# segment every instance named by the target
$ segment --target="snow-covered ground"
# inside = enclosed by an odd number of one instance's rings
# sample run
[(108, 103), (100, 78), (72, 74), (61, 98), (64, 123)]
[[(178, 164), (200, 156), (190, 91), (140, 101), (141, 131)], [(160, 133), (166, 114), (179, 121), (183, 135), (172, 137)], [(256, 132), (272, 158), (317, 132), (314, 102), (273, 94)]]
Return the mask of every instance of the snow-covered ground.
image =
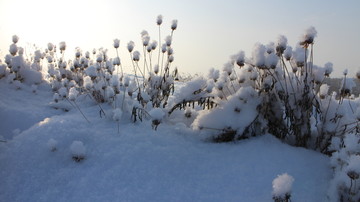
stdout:
[[(327, 196), (328, 184), (332, 177), (332, 171), (329, 164), (329, 158), (319, 153), (301, 148), (296, 148), (282, 143), (271, 135), (266, 135), (234, 143), (217, 144), (203, 141), (199, 135), (182, 124), (160, 124), (157, 131), (152, 130), (150, 121), (134, 123), (122, 120), (118, 135), (116, 122), (99, 116), (99, 107), (84, 100), (85, 104), (78, 103), (90, 122), (89, 124), (78, 111), (70, 105), (70, 112), (65, 112), (51, 108), (52, 94), (48, 88), (43, 86), (34, 94), (30, 87), (24, 86), (20, 90), (16, 90), (2, 79), (0, 83), (0, 138), (8, 141), (6, 143), (0, 142), (0, 201), (8, 202), (21, 201), (28, 202), (53, 201), (198, 201), (272, 201), (272, 182), (279, 175), (286, 173), (294, 178), (291, 201), (328, 201)], [(82, 148), (76, 148), (79, 142), (73, 141), (81, 141), (85, 148), (85, 159), (77, 163), (72, 158), (73, 152), (84, 152)], [(57, 151), (51, 151), (54, 146)]]

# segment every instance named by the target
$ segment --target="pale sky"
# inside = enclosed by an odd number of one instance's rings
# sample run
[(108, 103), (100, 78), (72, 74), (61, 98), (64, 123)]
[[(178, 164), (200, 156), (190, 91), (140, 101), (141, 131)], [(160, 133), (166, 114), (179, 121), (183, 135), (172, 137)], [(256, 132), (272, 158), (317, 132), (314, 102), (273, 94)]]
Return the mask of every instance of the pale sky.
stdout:
[(140, 33), (143, 29), (148, 31), (152, 40), (158, 40), (158, 28), (156, 24), (156, 18), (160, 13), (165, 18), (161, 29), (162, 41), (170, 32), (170, 24), (173, 19), (178, 19), (178, 28), (174, 34), (173, 45), (175, 55), (174, 66), (178, 67), (181, 72), (206, 74), (210, 67), (221, 69), (231, 56), (241, 50), (245, 51), (247, 57), (250, 57), (253, 46), (258, 42), (266, 44), (277, 39), (278, 35), (285, 35), (288, 39), (289, 45), (295, 47), (301, 34), (310, 26), (314, 26), (318, 32), (318, 36), (315, 41), (315, 64), (322, 66), (327, 62), (334, 62), (334, 76), (339, 76), (346, 67), (353, 76), (360, 67), (360, 1), (356, 0), (305, 0), (299, 1), (269, 0), (210, 0), (204, 1), (184, 0), (180, 1), (168, 0), (97, 0), (0, 0), (0, 56), (7, 55), (12, 35), (16, 34), (20, 37), (19, 46), (26, 47), (30, 44), (35, 44), (42, 49), (46, 48), (48, 42), (59, 44), (62, 40), (67, 43), (67, 53), (73, 55), (75, 47), (79, 47), (84, 51), (90, 51), (94, 48), (103, 47), (109, 49), (109, 56), (114, 58), (113, 39), (120, 38), (120, 56), (124, 66), (129, 65), (130, 59), (125, 45), (132, 39), (135, 43), (135, 49), (142, 52), (142, 46), (140, 38)]

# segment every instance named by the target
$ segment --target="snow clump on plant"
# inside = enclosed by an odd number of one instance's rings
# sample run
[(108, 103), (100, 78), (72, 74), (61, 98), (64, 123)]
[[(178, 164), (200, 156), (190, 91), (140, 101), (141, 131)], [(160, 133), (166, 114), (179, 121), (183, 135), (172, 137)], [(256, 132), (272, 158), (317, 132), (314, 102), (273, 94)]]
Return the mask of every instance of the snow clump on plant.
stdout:
[(272, 195), (273, 193), (273, 198), (275, 202), (285, 202), (290, 200), (291, 194), (292, 185), (294, 181), (294, 178), (286, 173), (285, 173), (281, 175), (280, 175), (276, 178), (273, 180), (272, 184), (273, 190)]
[(78, 141), (73, 141), (73, 142), (70, 147), (70, 150), (72, 155), (72, 159), (77, 162), (79, 162), (83, 160), (84, 160), (86, 152), (86, 149), (83, 143), (84, 142)]

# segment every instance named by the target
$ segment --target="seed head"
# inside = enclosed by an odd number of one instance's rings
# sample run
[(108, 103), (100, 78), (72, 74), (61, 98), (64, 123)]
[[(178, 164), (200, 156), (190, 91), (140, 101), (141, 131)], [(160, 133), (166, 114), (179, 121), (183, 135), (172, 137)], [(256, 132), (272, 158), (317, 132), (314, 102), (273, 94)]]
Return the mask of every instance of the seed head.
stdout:
[(133, 41), (130, 41), (129, 43), (128, 41), (127, 48), (130, 53), (133, 51), (135, 45)]
[(18, 42), (19, 38), (17, 35), (13, 35), (12, 38), (13, 43), (16, 44)]
[(156, 23), (158, 23), (156, 24), (160, 26), (162, 24), (163, 20), (163, 16), (162, 15), (158, 15), (157, 18)]
[(172, 21), (171, 29), (174, 30), (176, 30), (178, 22), (176, 19)]
[(113, 43), (114, 41), (113, 45), (115, 49), (119, 48), (120, 44), (120, 40), (118, 39), (114, 39)]

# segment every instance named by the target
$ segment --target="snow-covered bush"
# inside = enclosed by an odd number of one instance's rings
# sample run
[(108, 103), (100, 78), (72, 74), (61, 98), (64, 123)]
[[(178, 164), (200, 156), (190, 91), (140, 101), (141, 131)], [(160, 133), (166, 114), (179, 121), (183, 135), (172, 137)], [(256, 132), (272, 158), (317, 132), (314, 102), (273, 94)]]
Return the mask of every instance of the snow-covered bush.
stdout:
[(281, 35), (276, 42), (265, 45), (256, 43), (250, 57), (246, 57), (243, 51), (231, 56), (229, 61), (224, 64), (222, 71), (211, 69), (207, 78), (198, 78), (184, 85), (171, 100), (171, 108), (169, 112), (171, 115), (176, 110), (182, 110), (189, 106), (202, 108), (191, 126), (195, 129), (199, 129), (217, 141), (229, 141), (248, 137), (252, 135), (260, 135), (266, 133), (270, 133), (283, 140), (293, 145), (315, 149), (327, 154), (331, 153), (329, 146), (333, 137), (342, 136), (347, 132), (355, 131), (358, 121), (349, 110), (354, 111), (350, 99), (351, 90), (354, 85), (353, 81), (344, 72), (344, 79), (339, 90), (340, 101), (335, 94), (329, 95), (329, 87), (324, 84), (324, 79), (330, 75), (333, 69), (332, 63), (327, 63), (322, 67), (314, 65), (314, 43), (317, 33), (314, 27), (309, 27), (302, 36), (300, 41), (295, 48), (288, 46), (286, 37)]
[(286, 202), (290, 201), (291, 196), (291, 192), (293, 181), (294, 183), (294, 178), (286, 173), (280, 175), (272, 181), (273, 192), (272, 193), (274, 201), (277, 202)]
[(35, 56), (31, 58), (24, 58), (24, 49), (16, 44), (20, 41), (18, 36), (14, 35), (12, 38), (13, 44), (10, 45), (9, 52), (5, 57), (5, 64), (0, 63), (0, 78), (1, 78), (9, 74), (15, 76), (8, 77), (9, 80), (14, 81), (14, 84), (18, 85), (20, 81), (21, 82), (31, 86), (35, 84), (39, 84), (43, 82), (43, 76), (41, 70), (40, 60), (42, 60), (45, 54), (37, 50), (34, 54)]
[(70, 151), (71, 151), (72, 158), (74, 161), (79, 162), (85, 159), (86, 149), (83, 143), (84, 142), (78, 141), (73, 141), (73, 142), (70, 147)]

